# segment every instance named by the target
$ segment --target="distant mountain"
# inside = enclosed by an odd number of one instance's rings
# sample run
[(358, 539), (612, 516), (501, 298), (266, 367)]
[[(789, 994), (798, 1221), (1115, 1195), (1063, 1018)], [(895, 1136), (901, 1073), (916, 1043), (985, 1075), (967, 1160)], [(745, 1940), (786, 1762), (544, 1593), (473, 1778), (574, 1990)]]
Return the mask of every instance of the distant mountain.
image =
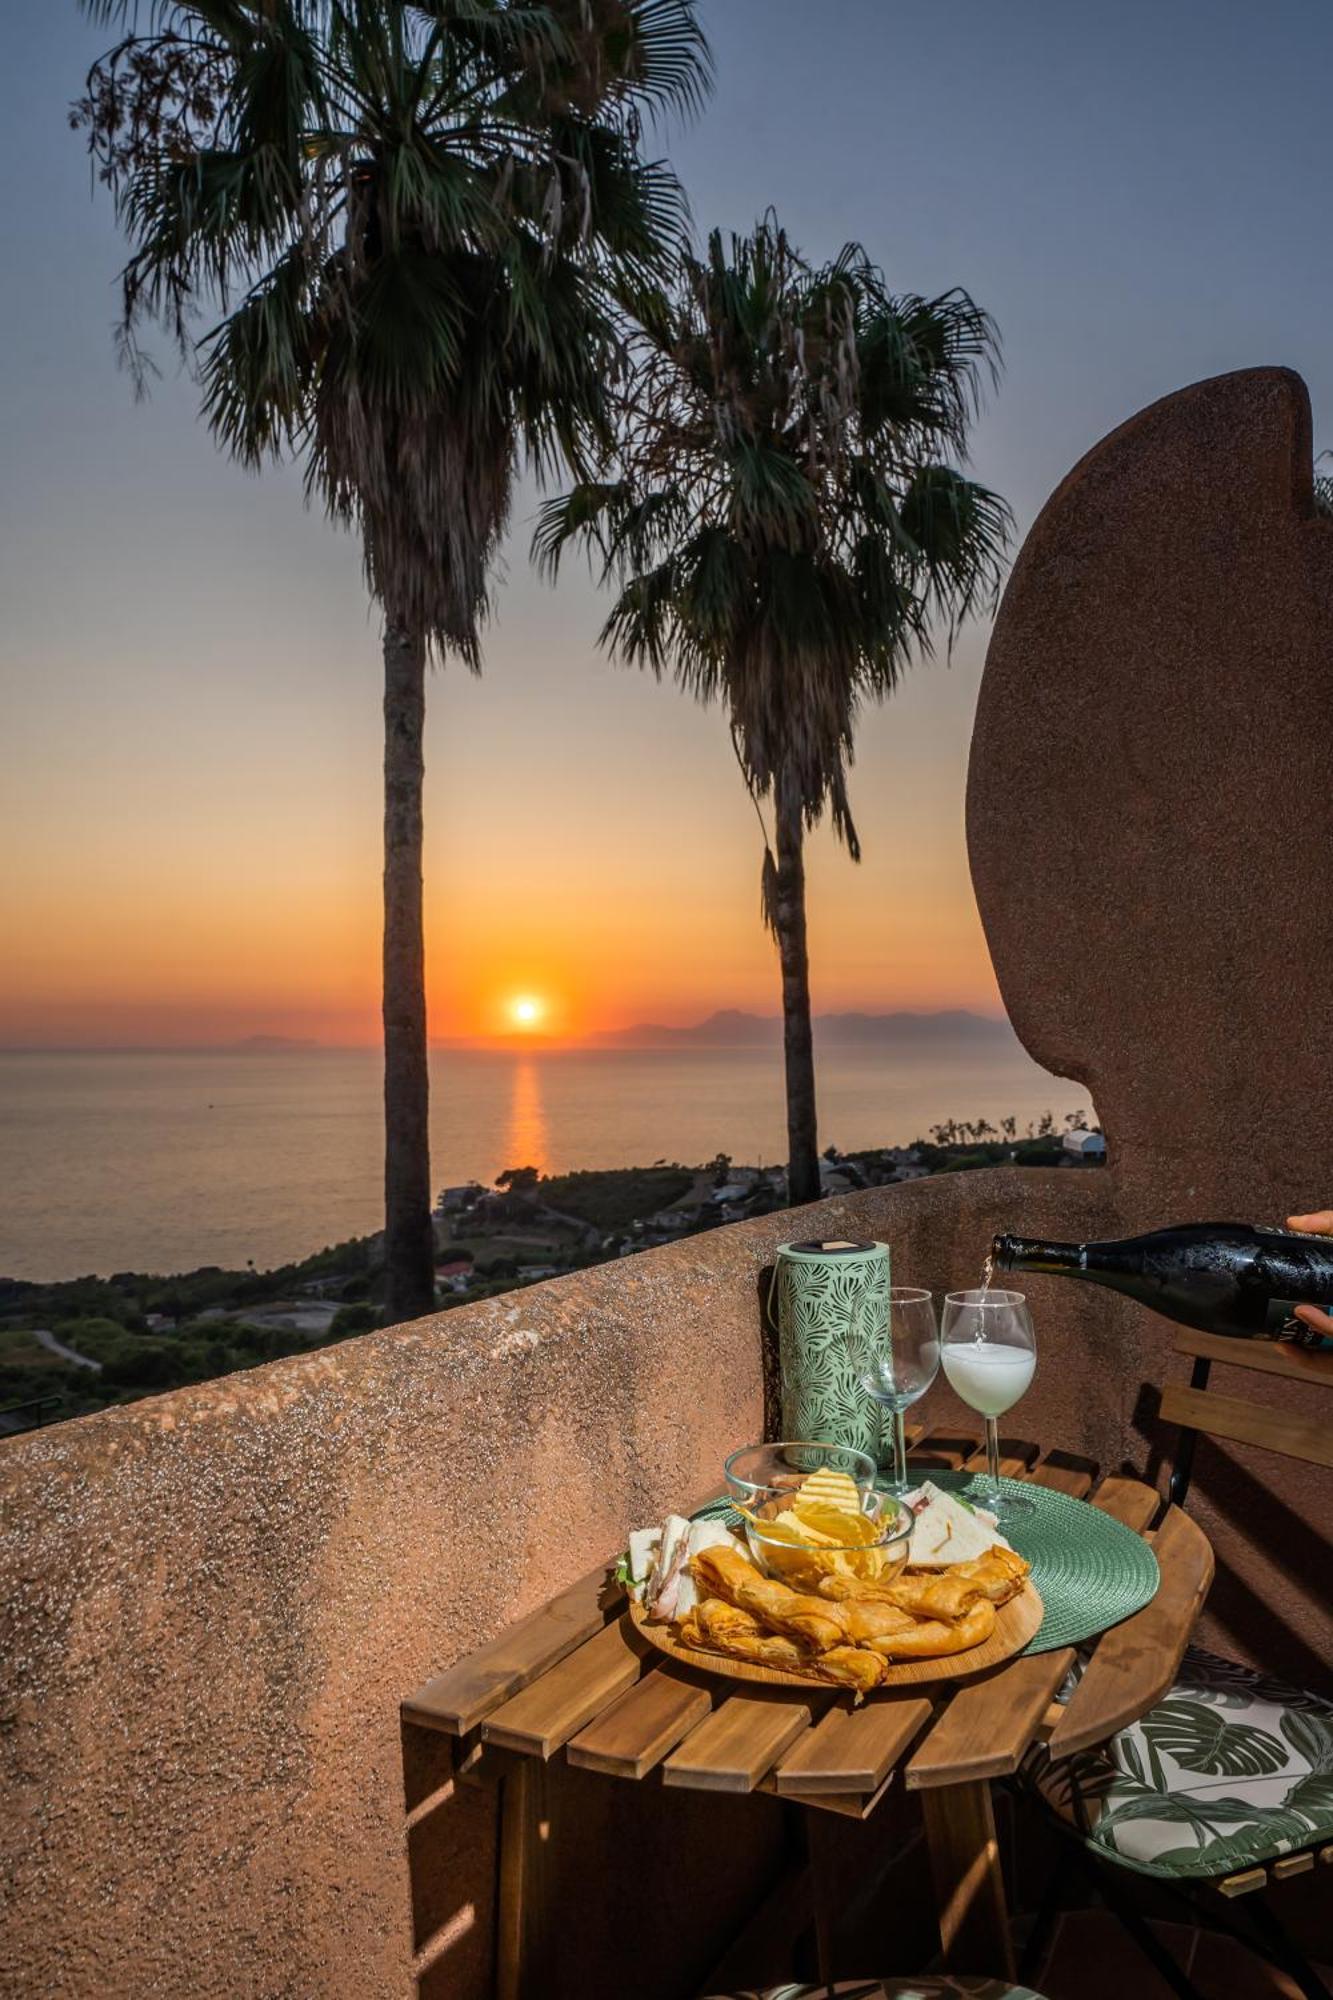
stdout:
[[(881, 1014), (852, 1012), (817, 1015), (813, 1023), (816, 1040), (825, 1045), (888, 1045), (914, 1047), (961, 1042), (982, 1043), (1013, 1039), (1008, 1021), (959, 1009), (923, 1013), (903, 1011)], [(721, 1009), (695, 1025), (680, 1027), (646, 1023), (595, 1036), (598, 1046), (625, 1048), (716, 1047), (760, 1047), (780, 1044), (782, 1032), (781, 1017), (757, 1015), (734, 1009)]]

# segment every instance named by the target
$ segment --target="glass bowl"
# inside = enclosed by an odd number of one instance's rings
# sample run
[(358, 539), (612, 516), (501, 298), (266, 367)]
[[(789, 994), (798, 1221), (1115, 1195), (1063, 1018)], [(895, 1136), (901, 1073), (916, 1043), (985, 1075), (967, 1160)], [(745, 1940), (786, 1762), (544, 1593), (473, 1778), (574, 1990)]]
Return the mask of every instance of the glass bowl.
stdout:
[(852, 1448), (825, 1441), (786, 1441), (746, 1446), (730, 1454), (723, 1467), (728, 1497), (757, 1513), (772, 1499), (791, 1495), (812, 1474), (822, 1469), (843, 1472), (852, 1478), (861, 1495), (863, 1512), (876, 1512), (881, 1497), (876, 1491), (876, 1463), (870, 1456)]
[(791, 1491), (746, 1507), (741, 1526), (753, 1561), (766, 1574), (802, 1591), (816, 1592), (826, 1577), (841, 1576), (869, 1583), (888, 1583), (906, 1564), (913, 1525), (912, 1511), (889, 1495), (874, 1494), (861, 1516), (860, 1541), (844, 1545), (811, 1535), (808, 1527), (790, 1514)]

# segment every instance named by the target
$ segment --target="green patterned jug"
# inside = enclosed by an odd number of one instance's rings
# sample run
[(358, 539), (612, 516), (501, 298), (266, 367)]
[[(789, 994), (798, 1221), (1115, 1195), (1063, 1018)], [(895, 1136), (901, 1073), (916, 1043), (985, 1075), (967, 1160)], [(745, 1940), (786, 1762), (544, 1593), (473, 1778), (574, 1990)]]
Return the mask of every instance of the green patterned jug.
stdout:
[(881, 1456), (881, 1410), (863, 1388), (850, 1357), (849, 1336), (864, 1329), (869, 1334), (887, 1327), (891, 1253), (886, 1243), (837, 1241), (808, 1241), (779, 1245), (768, 1303), (778, 1329), (784, 1439), (825, 1440), (866, 1452), (878, 1462)]

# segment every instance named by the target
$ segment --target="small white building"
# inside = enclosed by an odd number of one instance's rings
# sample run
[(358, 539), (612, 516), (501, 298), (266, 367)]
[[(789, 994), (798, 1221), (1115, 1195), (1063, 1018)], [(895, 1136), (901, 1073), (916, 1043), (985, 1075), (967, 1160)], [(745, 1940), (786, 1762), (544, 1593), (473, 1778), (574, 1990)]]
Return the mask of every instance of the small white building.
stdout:
[(752, 1192), (756, 1184), (757, 1175), (734, 1176), (723, 1185), (711, 1190), (708, 1199), (712, 1207), (725, 1208), (741, 1201)]
[(1075, 1130), (1064, 1134), (1062, 1143), (1064, 1151), (1077, 1161), (1092, 1162), (1105, 1158), (1106, 1144), (1104, 1136), (1099, 1132)]
[(451, 1214), (470, 1207), (486, 1193), (486, 1189), (479, 1183), (473, 1181), (468, 1183), (444, 1188), (439, 1194), (435, 1211), (437, 1215)]

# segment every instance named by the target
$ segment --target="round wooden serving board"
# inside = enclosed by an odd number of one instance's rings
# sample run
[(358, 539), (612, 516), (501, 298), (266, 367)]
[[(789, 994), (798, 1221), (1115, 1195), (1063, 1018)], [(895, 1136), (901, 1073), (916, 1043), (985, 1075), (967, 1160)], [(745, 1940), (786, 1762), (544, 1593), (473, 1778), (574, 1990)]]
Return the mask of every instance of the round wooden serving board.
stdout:
[[(907, 1686), (965, 1677), (1001, 1664), (1021, 1652), (1042, 1625), (1043, 1613), (1042, 1599), (1029, 1581), (1018, 1595), (1000, 1608), (991, 1638), (967, 1651), (951, 1655), (890, 1663), (886, 1679), (865, 1698)], [(649, 1623), (641, 1605), (631, 1600), (629, 1607), (630, 1617), (644, 1638), (664, 1653), (695, 1669), (749, 1682), (803, 1688), (822, 1687), (834, 1690), (840, 1685), (808, 1675), (757, 1665), (729, 1655), (688, 1647), (675, 1639), (670, 1625)]]

